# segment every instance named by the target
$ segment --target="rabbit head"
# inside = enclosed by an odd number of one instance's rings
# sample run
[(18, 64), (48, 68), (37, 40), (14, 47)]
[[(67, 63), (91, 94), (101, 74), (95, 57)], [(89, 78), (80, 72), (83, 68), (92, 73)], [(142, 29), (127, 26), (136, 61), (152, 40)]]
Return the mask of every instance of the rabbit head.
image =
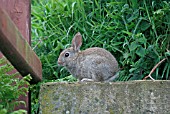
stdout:
[(80, 48), (82, 44), (82, 37), (80, 33), (78, 32), (74, 37), (72, 40), (72, 44), (70, 48), (68, 48), (61, 52), (61, 53), (58, 59), (58, 64), (62, 66), (69, 67), (73, 67), (71, 66), (75, 63), (73, 63), (78, 56), (78, 55), (80, 52)]

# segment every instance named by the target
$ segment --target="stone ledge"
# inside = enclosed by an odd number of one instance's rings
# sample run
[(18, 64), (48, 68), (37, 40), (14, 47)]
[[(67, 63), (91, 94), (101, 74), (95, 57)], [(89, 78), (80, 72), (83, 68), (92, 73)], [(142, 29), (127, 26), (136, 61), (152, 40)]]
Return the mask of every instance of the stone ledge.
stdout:
[(139, 113), (146, 114), (168, 114), (170, 111), (170, 81), (130, 81), (128, 82), (121, 82), (103, 83), (95, 82), (84, 83), (86, 82), (78, 83), (79, 82), (73, 83), (58, 83), (56, 82), (46, 83), (41, 86), (40, 93), (40, 113), (43, 114), (99, 114), (141, 114)]

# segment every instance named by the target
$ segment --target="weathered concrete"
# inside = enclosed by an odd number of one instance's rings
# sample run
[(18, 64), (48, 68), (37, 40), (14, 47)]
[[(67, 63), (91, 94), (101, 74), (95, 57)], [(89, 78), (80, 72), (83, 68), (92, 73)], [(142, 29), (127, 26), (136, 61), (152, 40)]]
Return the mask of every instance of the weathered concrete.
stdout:
[(128, 82), (124, 82), (102, 83), (84, 83), (86, 82), (78, 83), (46, 83), (41, 86), (40, 93), (40, 114), (170, 114), (170, 81), (132, 81)]

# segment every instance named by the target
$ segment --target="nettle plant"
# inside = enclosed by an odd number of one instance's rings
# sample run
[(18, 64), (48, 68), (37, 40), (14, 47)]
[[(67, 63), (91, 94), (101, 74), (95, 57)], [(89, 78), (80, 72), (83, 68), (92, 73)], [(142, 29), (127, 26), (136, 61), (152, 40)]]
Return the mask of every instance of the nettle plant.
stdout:
[(22, 104), (26, 105), (27, 104), (23, 101), (20, 101), (18, 98), (22, 95), (27, 95), (29, 83), (30, 79), (31, 81), (31, 76), (28, 75), (21, 79), (18, 78), (19, 73), (17, 72), (12, 74), (8, 72), (14, 70), (14, 67), (8, 62), (6, 58), (1, 58), (0, 61), (0, 114), (25, 114), (28, 112), (25, 110), (21, 109), (14, 111), (14, 108), (20, 104)]

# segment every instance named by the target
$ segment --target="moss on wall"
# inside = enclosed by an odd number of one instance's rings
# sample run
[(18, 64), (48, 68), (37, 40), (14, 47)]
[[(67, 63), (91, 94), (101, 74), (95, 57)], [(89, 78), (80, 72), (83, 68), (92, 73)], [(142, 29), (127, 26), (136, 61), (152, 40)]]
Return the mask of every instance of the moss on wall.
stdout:
[(154, 114), (156, 113), (165, 114), (170, 112), (170, 81), (131, 81), (127, 82), (102, 83), (97, 82), (93, 83), (84, 83), (86, 82), (78, 83), (60, 83), (56, 82), (50, 83), (46, 83), (41, 86), (40, 95), (40, 112), (43, 114), (99, 114), (136, 114), (141, 113)]

